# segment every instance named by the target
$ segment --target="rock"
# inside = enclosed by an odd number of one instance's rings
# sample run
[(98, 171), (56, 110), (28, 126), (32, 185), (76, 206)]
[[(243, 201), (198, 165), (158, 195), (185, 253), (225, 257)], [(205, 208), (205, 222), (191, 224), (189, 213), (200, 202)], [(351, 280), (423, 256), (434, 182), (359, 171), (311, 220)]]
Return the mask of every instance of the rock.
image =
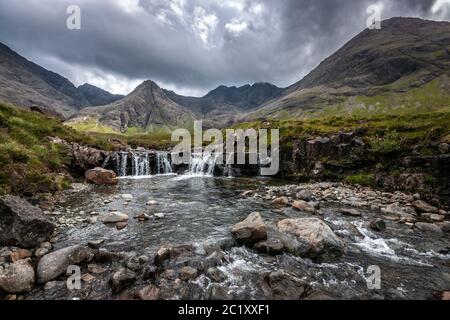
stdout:
[(255, 191), (253, 190), (247, 190), (243, 192), (240, 195), (243, 197), (247, 197), (251, 196), (255, 194)]
[(99, 239), (101, 240), (92, 240), (88, 242), (88, 246), (93, 249), (99, 249), (101, 246), (105, 241), (104, 239)]
[(116, 223), (116, 228), (117, 230), (121, 230), (127, 227), (128, 223), (126, 222), (120, 222)]
[(265, 240), (267, 237), (267, 228), (259, 212), (253, 212), (243, 221), (236, 224), (232, 228), (232, 234), (238, 243), (246, 245), (252, 245), (257, 242), (261, 240)]
[(142, 213), (140, 214), (136, 216), (135, 215), (135, 219), (137, 219), (142, 222), (147, 221), (150, 219), (150, 216), (145, 213)]
[(431, 220), (435, 222), (443, 222), (445, 220), (445, 216), (444, 216), (437, 214), (431, 214), (430, 217)]
[(384, 220), (380, 219), (374, 219), (376, 220), (372, 220), (369, 224), (369, 227), (373, 230), (379, 232), (385, 231), (386, 229), (386, 224)]
[(10, 253), (10, 261), (13, 262), (14, 262), (28, 258), (32, 256), (32, 254), (29, 250), (23, 249), (17, 249), (19, 250)]
[(208, 291), (206, 296), (208, 300), (222, 300), (220, 301), (227, 300), (233, 300), (233, 295), (224, 287), (219, 284), (215, 283), (214, 283), (209, 286)]
[(127, 200), (131, 200), (133, 199), (133, 195), (129, 194), (123, 194), (121, 195), (122, 199)]
[(279, 239), (270, 238), (267, 240), (258, 242), (252, 247), (259, 252), (271, 255), (276, 255), (281, 254), (284, 252), (285, 248), (284, 243)]
[(279, 230), (283, 233), (294, 235), (299, 242), (289, 245), (285, 242), (289, 250), (294, 254), (311, 258), (312, 259), (322, 260), (323, 258), (334, 257), (342, 255), (344, 251), (344, 244), (340, 238), (336, 236), (329, 226), (324, 222), (317, 218), (301, 218), (299, 219), (286, 219), (279, 222), (278, 225)]
[(309, 201), (312, 199), (313, 195), (313, 193), (309, 190), (302, 190), (296, 194), (296, 197), (298, 200)]
[(415, 223), (415, 227), (418, 229), (422, 231), (427, 232), (438, 234), (443, 234), (443, 233), (442, 229), (438, 226), (434, 224), (430, 223), (426, 223), (418, 222), (419, 223)]
[(158, 219), (162, 219), (166, 216), (162, 213), (157, 213), (153, 215), (156, 216), (154, 217)]
[(88, 273), (87, 274), (83, 274), (81, 277), (81, 280), (86, 283), (90, 283), (96, 280), (95, 276), (92, 275)]
[(19, 260), (7, 266), (5, 270), (0, 269), (0, 289), (6, 292), (11, 293), (18, 293), (27, 292), (31, 291), (34, 285), (35, 279), (35, 273), (33, 267), (25, 260)]
[(114, 185), (118, 183), (118, 180), (116, 175), (114, 171), (110, 170), (102, 169), (104, 168), (96, 167), (98, 168), (87, 170), (85, 173), (85, 177), (87, 181), (93, 183), (97, 185)]
[(292, 208), (299, 211), (303, 211), (311, 213), (313, 213), (315, 212), (315, 208), (308, 203), (304, 201), (300, 200), (298, 201), (294, 201), (293, 205), (292, 203)]
[(218, 269), (214, 267), (211, 267), (207, 269), (206, 274), (213, 282), (221, 282), (225, 280), (226, 278), (226, 276)]
[(96, 274), (100, 274), (104, 273), (108, 271), (108, 269), (96, 264), (89, 264), (87, 268), (88, 268), (88, 272), (91, 273)]
[(136, 280), (136, 274), (132, 270), (125, 268), (122, 267), (117, 271), (113, 274), (110, 281), (113, 293), (116, 294), (121, 292), (126, 289), (133, 284)]
[(420, 200), (421, 198), (420, 194), (419, 193), (415, 193), (413, 196), (414, 200)]
[(137, 292), (136, 297), (141, 300), (145, 300), (147, 301), (154, 300), (158, 300), (160, 295), (160, 290), (154, 285), (149, 285), (141, 289)]
[(262, 289), (267, 299), (272, 300), (303, 300), (311, 293), (312, 289), (307, 282), (299, 278), (295, 275), (287, 272), (283, 270), (279, 270), (265, 275), (262, 282)]
[(348, 208), (344, 208), (339, 211), (345, 216), (360, 217), (362, 215), (361, 212), (355, 209)]
[(442, 231), (447, 233), (450, 232), (450, 221), (446, 221), (442, 222), (438, 223), (438, 224)]
[(435, 207), (429, 204), (424, 201), (420, 200), (415, 200), (417, 201), (413, 202), (414, 207), (419, 211), (422, 212), (438, 213), (438, 208)]
[(180, 278), (185, 281), (197, 278), (198, 270), (192, 267), (188, 266), (185, 267), (183, 267), (180, 271)]
[(446, 291), (442, 293), (442, 300), (446, 301), (450, 301), (450, 291)]
[(0, 197), (0, 245), (6, 245), (17, 246), (23, 248), (34, 248), (51, 237), (54, 231), (55, 227), (39, 208), (33, 206), (25, 200), (14, 196), (7, 195), (7, 196)]
[(39, 248), (35, 250), (34, 255), (35, 257), (40, 258), (47, 254), (50, 250), (46, 248)]
[(165, 247), (161, 247), (157, 252), (155, 256), (154, 261), (155, 264), (159, 264), (170, 257), (170, 248)]
[(153, 200), (149, 200), (147, 203), (147, 205), (151, 205), (150, 206), (158, 204), (157, 203), (157, 201)]
[(281, 197), (274, 199), (272, 202), (272, 204), (279, 205), (288, 205), (289, 203), (289, 201), (287, 197)]
[(109, 251), (106, 249), (102, 248), (98, 250), (95, 255), (95, 259), (99, 262), (105, 263), (110, 262), (116, 262), (121, 260), (124, 258), (124, 254), (122, 253), (117, 253)]
[(158, 271), (156, 267), (152, 265), (148, 265), (144, 267), (143, 272), (143, 276), (144, 280), (153, 280), (156, 278), (157, 274)]
[(120, 212), (109, 212), (102, 215), (101, 219), (103, 223), (113, 223), (124, 222), (128, 221), (129, 218), (128, 215)]
[(95, 254), (88, 248), (76, 245), (55, 251), (46, 255), (42, 257), (38, 264), (37, 269), (37, 281), (39, 284), (43, 284), (57, 278), (64, 273), (65, 273), (69, 265), (76, 265), (86, 261), (88, 262), (92, 260)]

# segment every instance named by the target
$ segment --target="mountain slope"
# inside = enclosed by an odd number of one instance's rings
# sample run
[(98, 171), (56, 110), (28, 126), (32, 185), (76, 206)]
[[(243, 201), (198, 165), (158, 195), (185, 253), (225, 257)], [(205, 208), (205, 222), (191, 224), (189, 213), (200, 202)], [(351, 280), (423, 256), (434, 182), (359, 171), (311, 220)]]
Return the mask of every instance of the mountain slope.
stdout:
[(382, 30), (365, 30), (351, 40), (335, 53), (324, 61), (303, 79), (285, 90), (280, 98), (266, 104), (254, 112), (247, 114), (246, 119), (269, 117), (277, 118), (300, 117), (322, 110), (329, 112), (346, 112), (361, 108), (366, 110), (389, 109), (398, 107), (411, 108), (441, 107), (442, 103), (448, 103), (449, 76), (450, 68), (450, 23), (430, 21), (413, 18), (393, 18), (382, 22)]
[(99, 106), (109, 104), (124, 98), (124, 96), (122, 95), (111, 94), (111, 93), (107, 91), (92, 85), (85, 83), (77, 88), (81, 95), (86, 99), (90, 106)]
[(84, 123), (94, 123), (95, 126), (103, 126), (116, 131), (125, 132), (129, 130), (147, 131), (158, 128), (186, 127), (190, 126), (196, 117), (192, 112), (170, 100), (159, 86), (152, 81), (145, 81), (140, 85), (131, 93), (124, 98), (113, 103), (103, 106), (86, 108), (70, 119), (67, 123), (76, 127)]
[(272, 99), (279, 97), (283, 90), (272, 84), (268, 83), (256, 83), (253, 85), (247, 85), (240, 87), (231, 87), (221, 86), (211, 91), (203, 97), (187, 97), (178, 95), (172, 91), (165, 91), (168, 97), (175, 102), (185, 107), (193, 112), (201, 118), (206, 119), (210, 126), (217, 125), (221, 126), (233, 121), (236, 114), (254, 109), (266, 102)]

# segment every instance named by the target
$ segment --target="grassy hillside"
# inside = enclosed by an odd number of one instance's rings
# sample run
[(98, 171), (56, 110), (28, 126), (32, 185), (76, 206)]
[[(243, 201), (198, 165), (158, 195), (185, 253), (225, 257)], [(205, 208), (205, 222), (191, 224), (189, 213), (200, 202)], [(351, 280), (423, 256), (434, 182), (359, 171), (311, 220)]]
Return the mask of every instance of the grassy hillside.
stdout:
[(0, 168), (0, 193), (13, 193), (23, 195), (30, 195), (36, 192), (49, 192), (63, 189), (69, 186), (70, 176), (66, 173), (65, 166), (68, 160), (66, 150), (60, 145), (51, 143), (47, 137), (58, 137), (69, 142), (76, 142), (108, 150), (109, 146), (106, 139), (99, 137), (89, 136), (65, 126), (57, 119), (49, 118), (35, 112), (30, 112), (0, 103)]

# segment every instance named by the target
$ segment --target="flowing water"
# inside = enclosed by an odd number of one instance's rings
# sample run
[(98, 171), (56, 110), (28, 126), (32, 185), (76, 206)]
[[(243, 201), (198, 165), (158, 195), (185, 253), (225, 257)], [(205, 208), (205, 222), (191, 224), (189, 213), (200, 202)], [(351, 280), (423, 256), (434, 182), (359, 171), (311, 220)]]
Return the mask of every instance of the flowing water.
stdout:
[[(267, 223), (271, 225), (282, 219), (309, 216), (288, 208), (279, 211), (266, 199), (255, 197), (246, 198), (238, 196), (243, 190), (256, 189), (268, 185), (286, 184), (285, 181), (260, 178), (242, 178), (212, 177), (213, 158), (204, 159), (199, 157), (194, 160), (187, 175), (156, 175), (149, 177), (125, 177), (114, 187), (97, 187), (67, 203), (72, 211), (107, 213), (110, 209), (127, 213), (130, 217), (128, 227), (120, 231), (113, 227), (101, 223), (73, 228), (64, 232), (57, 246), (62, 247), (92, 240), (104, 239), (106, 248), (141, 254), (153, 251), (165, 244), (174, 245), (192, 243), (201, 251), (201, 243), (229, 238), (231, 226), (247, 217), (252, 212), (259, 211)], [(369, 230), (364, 222), (378, 215), (362, 208), (364, 219), (339, 215), (340, 206), (337, 202), (322, 206), (325, 219), (337, 234), (346, 242), (347, 253), (339, 259), (319, 264), (287, 254), (275, 257), (266, 256), (242, 247), (229, 249), (225, 253), (226, 263), (218, 268), (227, 276), (222, 284), (238, 299), (264, 298), (261, 287), (261, 276), (267, 272), (279, 270), (287, 270), (308, 281), (316, 292), (324, 292), (327, 296), (340, 299), (379, 299), (383, 298), (404, 299), (431, 299), (435, 293), (450, 288), (450, 261), (448, 236), (441, 237), (414, 232), (406, 226), (395, 222), (387, 222), (388, 227), (385, 232), (376, 233)], [(367, 284), (368, 266), (378, 265), (381, 270), (381, 290), (369, 290)], [(212, 280), (203, 275), (197, 281), (198, 286), (206, 291)], [(146, 223), (139, 222), (132, 217), (144, 212), (153, 217)], [(121, 198), (121, 194), (132, 194), (133, 200), (128, 204)], [(141, 173), (147, 173), (145, 166), (136, 163), (135, 168)], [(156, 205), (147, 206), (149, 200), (157, 201)], [(161, 157), (160, 164), (162, 169), (164, 161)], [(156, 218), (157, 213), (163, 214)]]

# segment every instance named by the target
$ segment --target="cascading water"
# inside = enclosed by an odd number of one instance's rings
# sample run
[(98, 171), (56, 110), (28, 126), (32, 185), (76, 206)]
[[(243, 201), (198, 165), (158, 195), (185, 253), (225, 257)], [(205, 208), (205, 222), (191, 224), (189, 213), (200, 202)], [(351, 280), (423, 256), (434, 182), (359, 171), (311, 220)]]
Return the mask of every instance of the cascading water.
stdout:
[[(116, 170), (119, 176), (124, 177), (130, 173), (134, 176), (146, 176), (151, 175), (149, 156), (148, 152), (134, 151), (124, 152), (117, 153), (115, 157), (116, 163)], [(129, 169), (129, 157), (131, 157), (131, 172)]]
[(157, 155), (157, 173), (160, 174), (169, 174), (173, 173), (172, 167), (168, 157), (168, 153), (162, 152), (158, 152)]
[(216, 164), (217, 157), (213, 155), (206, 153), (193, 153), (191, 159), (191, 161), (189, 169), (189, 174), (192, 175), (201, 175), (212, 176), (214, 175), (214, 171)]

